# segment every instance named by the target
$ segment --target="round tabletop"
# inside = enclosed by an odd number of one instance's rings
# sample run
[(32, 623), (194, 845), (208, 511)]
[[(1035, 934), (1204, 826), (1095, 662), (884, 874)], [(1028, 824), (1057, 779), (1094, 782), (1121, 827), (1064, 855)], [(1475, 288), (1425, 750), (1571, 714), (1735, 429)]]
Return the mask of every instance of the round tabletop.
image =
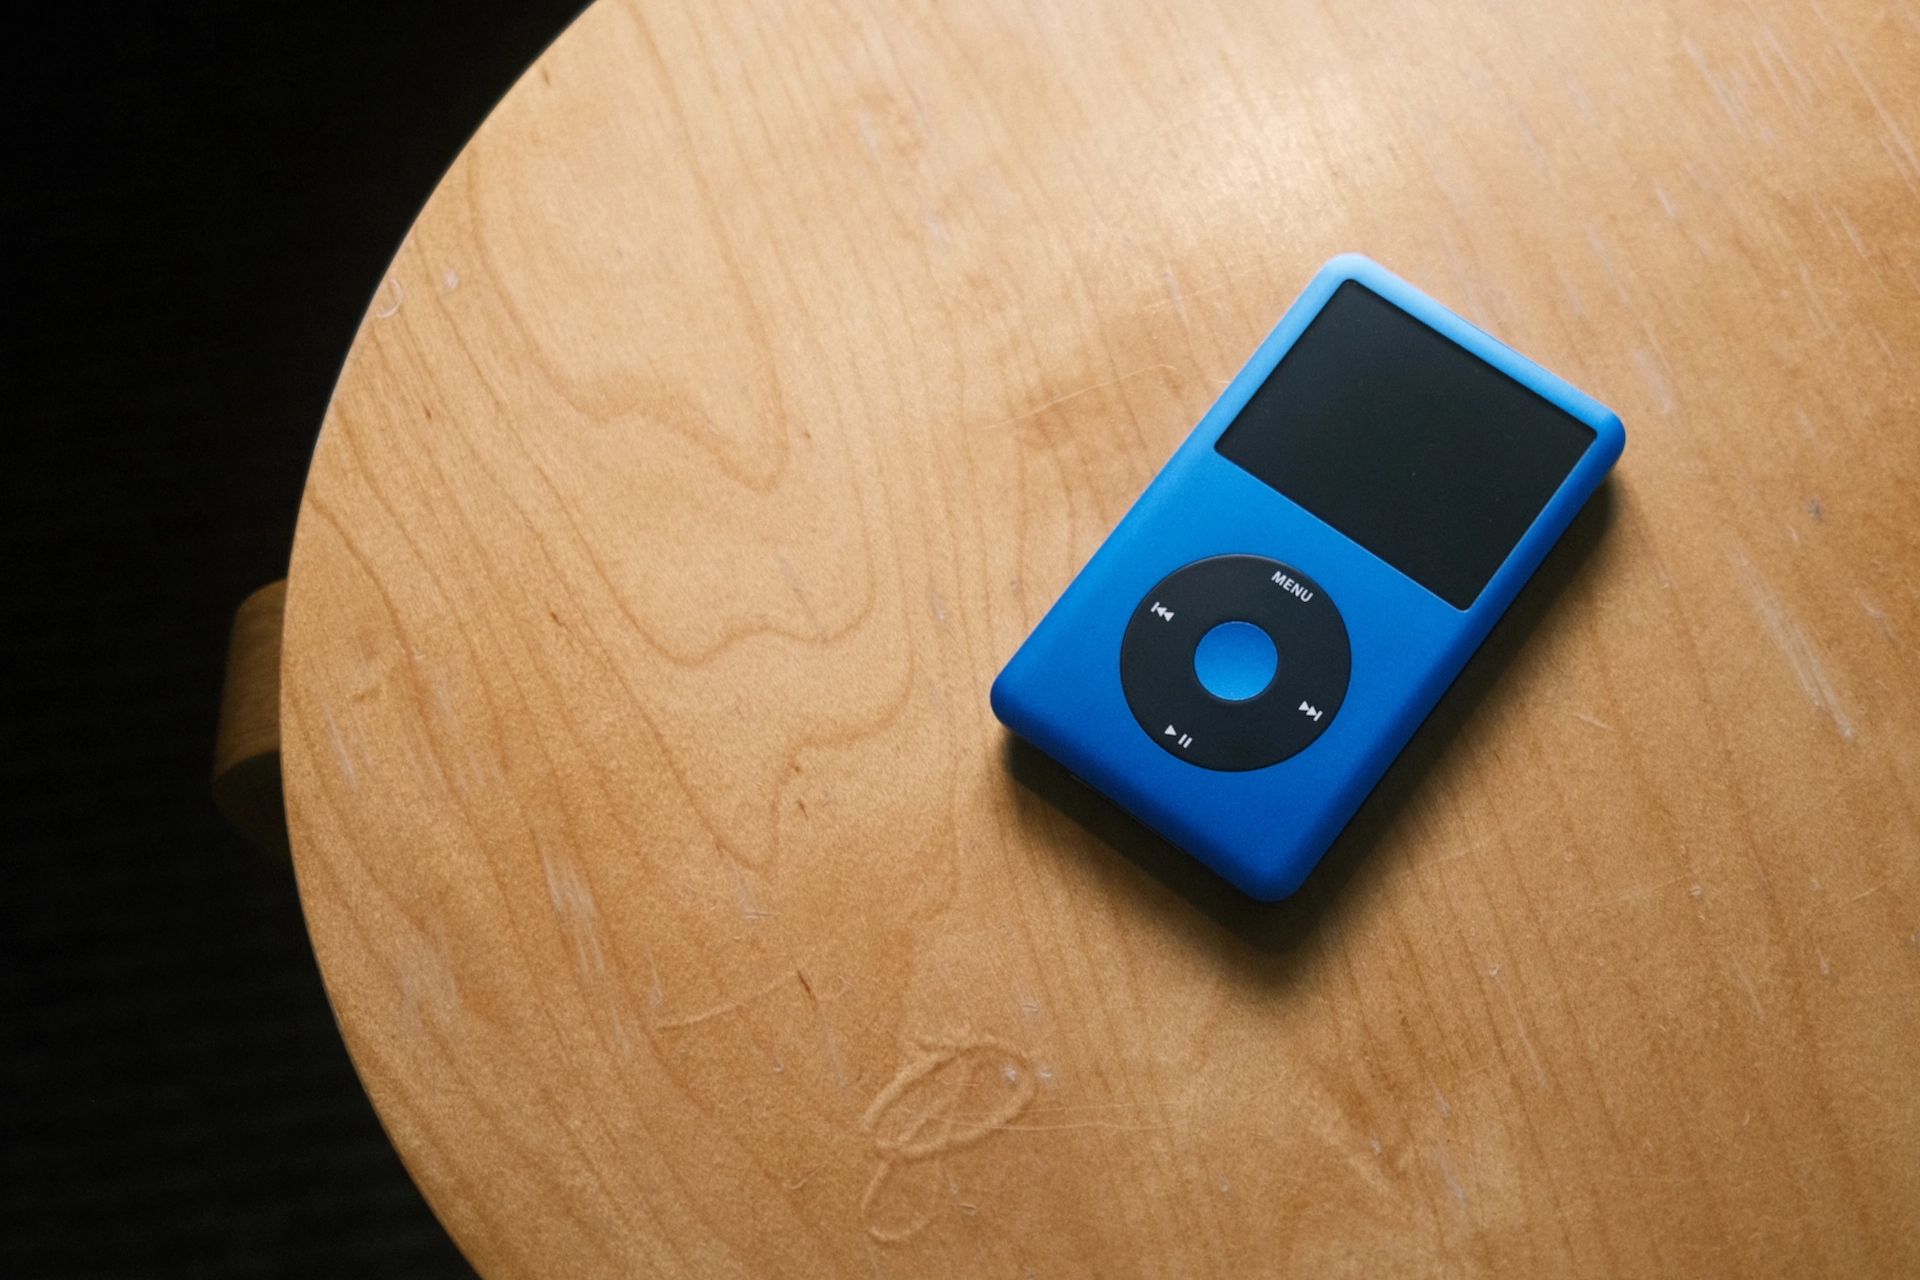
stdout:
[[(486, 1276), (1525, 1274), (1916, 1274), (1920, 1261), (1920, 392), (1920, 19), (1908, 3), (1450, 5), (1252, 0), (817, 4), (599, 0), (514, 87), (438, 186), (372, 303), (325, 420), (299, 519), (283, 633), (283, 756), (291, 838), (313, 943), (352, 1058), (408, 1167), (467, 1255)], [(1298, 896), (1274, 906), (1247, 901), (999, 728), (988, 683), (1326, 257), (1365, 252), (1619, 411), (1630, 437), (1620, 466)]]

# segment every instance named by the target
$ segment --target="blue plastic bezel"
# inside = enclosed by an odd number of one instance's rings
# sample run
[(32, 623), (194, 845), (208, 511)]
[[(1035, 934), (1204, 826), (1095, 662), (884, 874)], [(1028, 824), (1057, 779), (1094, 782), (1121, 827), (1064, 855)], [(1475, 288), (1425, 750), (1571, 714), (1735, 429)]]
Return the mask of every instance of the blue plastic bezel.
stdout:
[[(1274, 901), (1297, 889), (1618, 459), (1625, 431), (1614, 412), (1367, 258), (1348, 253), (1327, 262), (994, 681), (991, 707), (1003, 723), (1254, 898)], [(1358, 282), (1591, 427), (1596, 437), (1468, 610), (1454, 607), (1216, 452), (1214, 444), (1341, 284)], [(1344, 705), (1324, 734), (1301, 754), (1264, 769), (1235, 773), (1208, 770), (1175, 757), (1153, 742), (1133, 719), (1120, 684), (1119, 653), (1124, 628), (1143, 594), (1174, 569), (1205, 557), (1238, 552), (1267, 556), (1296, 567), (1320, 584), (1342, 613), (1352, 648), (1352, 672)]]

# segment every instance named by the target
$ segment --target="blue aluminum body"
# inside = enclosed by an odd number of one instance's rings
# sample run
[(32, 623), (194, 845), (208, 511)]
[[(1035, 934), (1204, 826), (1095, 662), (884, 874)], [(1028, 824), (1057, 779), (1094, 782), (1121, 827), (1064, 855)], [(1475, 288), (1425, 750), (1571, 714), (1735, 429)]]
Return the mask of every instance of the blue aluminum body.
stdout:
[[(1272, 901), (1296, 891), (1618, 458), (1625, 442), (1622, 423), (1609, 409), (1364, 257), (1345, 254), (1327, 263), (998, 676), (990, 693), (994, 712), (1003, 723), (1252, 897)], [(1460, 611), (1215, 451), (1215, 442), (1340, 285), (1355, 280), (1593, 428), (1595, 439), (1470, 608)], [(1122, 635), (1142, 596), (1171, 571), (1198, 560), (1231, 552), (1267, 556), (1303, 571), (1322, 586), (1344, 617), (1352, 652), (1350, 683), (1340, 712), (1316, 742), (1280, 764), (1244, 772), (1211, 771), (1169, 754), (1147, 736), (1130, 712), (1119, 677)]]

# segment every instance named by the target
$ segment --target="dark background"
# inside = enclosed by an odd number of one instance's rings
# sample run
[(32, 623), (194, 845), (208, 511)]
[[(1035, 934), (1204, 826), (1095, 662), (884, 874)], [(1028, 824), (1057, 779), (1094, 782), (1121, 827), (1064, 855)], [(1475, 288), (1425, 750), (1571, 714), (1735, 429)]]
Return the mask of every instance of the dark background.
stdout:
[(231, 610), (251, 590), (284, 575), (301, 485), (325, 402), (358, 320), (403, 234), (444, 169), (498, 98), (581, 6), (581, 0), (299, 3), (48, 6), (31, 34), (16, 27), (4, 83), (6, 145), (0, 223), (8, 263), (0, 519), (0, 778), (0, 1033), (6, 1073), (0, 1080), (0, 1272), (10, 1276), (471, 1275), (405, 1175), (352, 1072), (308, 948), (290, 868), (248, 848), (216, 816), (206, 785)]

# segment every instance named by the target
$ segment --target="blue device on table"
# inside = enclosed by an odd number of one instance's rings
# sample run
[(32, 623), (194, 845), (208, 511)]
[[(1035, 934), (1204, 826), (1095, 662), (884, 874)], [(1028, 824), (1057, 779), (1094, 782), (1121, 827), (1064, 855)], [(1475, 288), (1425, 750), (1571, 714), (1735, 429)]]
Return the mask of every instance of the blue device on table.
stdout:
[(1298, 888), (1621, 454), (1625, 430), (1613, 412), (1364, 257), (1346, 254), (1327, 263), (995, 680), (991, 706), (1007, 726), (1254, 898), (1276, 900)]

